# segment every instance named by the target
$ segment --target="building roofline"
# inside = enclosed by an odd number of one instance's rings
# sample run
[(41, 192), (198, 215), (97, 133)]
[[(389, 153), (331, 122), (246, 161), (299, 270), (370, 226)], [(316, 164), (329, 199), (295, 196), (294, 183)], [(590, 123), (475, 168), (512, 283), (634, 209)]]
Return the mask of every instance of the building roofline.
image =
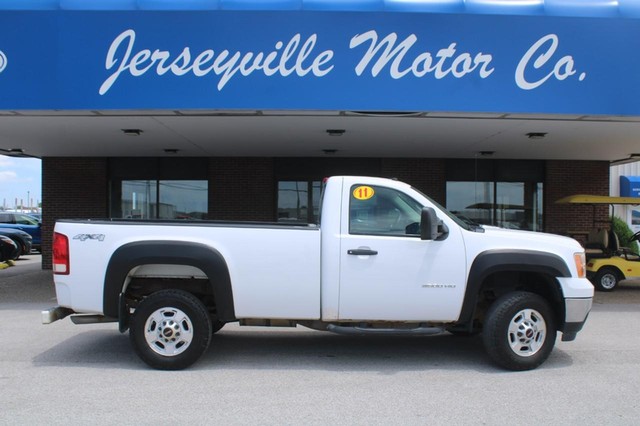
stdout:
[(290, 11), (376, 12), (441, 13), (517, 15), (579, 17), (602, 18), (640, 18), (640, 1), (636, 0), (91, 0), (5, 0), (0, 3), (0, 10), (77, 10), (116, 11), (132, 10), (143, 11), (161, 10), (176, 11), (209, 10)]

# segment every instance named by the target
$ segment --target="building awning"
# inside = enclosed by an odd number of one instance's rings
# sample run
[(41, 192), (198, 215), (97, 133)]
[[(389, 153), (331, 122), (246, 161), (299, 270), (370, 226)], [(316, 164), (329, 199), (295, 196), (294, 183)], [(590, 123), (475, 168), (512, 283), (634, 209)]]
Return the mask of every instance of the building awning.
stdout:
[(533, 15), (587, 17), (613, 17), (640, 18), (640, 2), (633, 0), (90, 0), (3, 0), (0, 4), (0, 10), (147, 10), (172, 10), (176, 11), (199, 10), (217, 10), (322, 11), (391, 12), (459, 13), (513, 15)]

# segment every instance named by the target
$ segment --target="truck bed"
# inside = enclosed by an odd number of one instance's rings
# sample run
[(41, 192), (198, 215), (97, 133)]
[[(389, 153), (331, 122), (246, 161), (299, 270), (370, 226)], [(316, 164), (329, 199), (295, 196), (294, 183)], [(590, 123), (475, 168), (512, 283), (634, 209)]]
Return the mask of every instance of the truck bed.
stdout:
[[(320, 319), (320, 229), (312, 225), (298, 225), (274, 223), (200, 221), (145, 221), (118, 219), (114, 220), (63, 220), (58, 222), (58, 228), (70, 236), (69, 248), (73, 266), (68, 276), (59, 276), (56, 284), (60, 304), (81, 311), (102, 313), (104, 277), (96, 281), (95, 274), (106, 272), (110, 254), (120, 246), (141, 241), (185, 241), (215, 248), (225, 258), (231, 277), (237, 318), (279, 318)], [(150, 276), (153, 267), (147, 267), (139, 273)], [(164, 264), (161, 274), (167, 275), (167, 268)], [(197, 272), (193, 272), (194, 277), (198, 278)]]

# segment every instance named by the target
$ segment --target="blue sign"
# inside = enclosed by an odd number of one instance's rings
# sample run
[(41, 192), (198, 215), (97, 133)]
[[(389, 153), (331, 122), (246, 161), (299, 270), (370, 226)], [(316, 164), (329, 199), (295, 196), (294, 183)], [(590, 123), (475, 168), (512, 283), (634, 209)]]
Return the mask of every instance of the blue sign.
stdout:
[(0, 15), (0, 109), (235, 109), (488, 112), (574, 114), (640, 115), (640, 19), (409, 13), (277, 11), (56, 11), (3, 11)]
[(620, 176), (620, 197), (640, 197), (640, 176)]

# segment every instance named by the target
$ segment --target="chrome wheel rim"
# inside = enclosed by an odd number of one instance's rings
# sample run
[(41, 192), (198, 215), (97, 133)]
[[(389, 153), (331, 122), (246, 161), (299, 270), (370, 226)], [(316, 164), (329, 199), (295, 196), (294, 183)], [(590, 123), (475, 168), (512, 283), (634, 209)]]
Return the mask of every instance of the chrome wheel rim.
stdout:
[(617, 281), (616, 277), (613, 273), (607, 272), (601, 277), (600, 282), (601, 286), (606, 289), (611, 289), (615, 287)]
[(184, 312), (179, 309), (170, 307), (165, 307), (157, 310), (150, 315), (145, 324), (145, 339), (150, 348), (156, 353), (160, 355), (169, 357), (176, 356), (184, 352), (191, 344), (193, 337), (193, 328), (191, 320)]
[(519, 356), (528, 357), (535, 355), (541, 349), (544, 344), (547, 333), (546, 323), (542, 315), (537, 311), (533, 309), (523, 309), (516, 314), (509, 323), (508, 334), (509, 344), (512, 351)]

